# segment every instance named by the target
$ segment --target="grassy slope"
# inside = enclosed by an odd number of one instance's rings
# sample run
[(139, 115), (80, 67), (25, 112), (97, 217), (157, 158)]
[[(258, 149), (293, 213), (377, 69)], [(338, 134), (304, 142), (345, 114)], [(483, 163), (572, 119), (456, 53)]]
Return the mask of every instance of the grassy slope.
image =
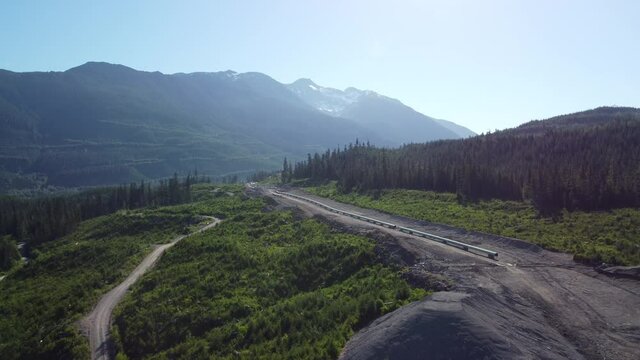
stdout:
[(407, 190), (385, 190), (375, 197), (353, 193), (339, 195), (334, 184), (307, 188), (307, 190), (318, 195), (363, 207), (376, 209), (417, 219), (450, 225), (466, 229), (490, 233), (527, 240), (548, 248), (573, 253), (577, 258), (591, 261), (635, 265), (640, 264), (640, 209), (617, 209), (606, 212), (563, 212), (561, 219), (540, 218), (533, 207), (528, 204), (519, 202), (494, 200), (467, 204), (459, 204), (454, 194)]
[(233, 358), (316, 359), (335, 358), (355, 329), (384, 313), (425, 295), (425, 290), (411, 288), (400, 276), (399, 270), (378, 264), (372, 240), (360, 237), (331, 232), (329, 228), (313, 220), (296, 220), (290, 212), (261, 212), (262, 204), (255, 204), (252, 209), (246, 209), (206, 233), (186, 239), (168, 252), (154, 269), (144, 276), (117, 311), (115, 331), (120, 334), (120, 345), (129, 358)]
[[(191, 204), (133, 211), (123, 211), (83, 222), (74, 232), (63, 238), (45, 244), (35, 249), (33, 259), (27, 264), (12, 270), (7, 278), (0, 282), (0, 352), (2, 359), (69, 358), (88, 358), (88, 344), (77, 331), (75, 322), (88, 312), (99, 297), (123, 279), (151, 249), (150, 245), (169, 241), (178, 234), (190, 232), (198, 220), (193, 216), (199, 214), (223, 217), (235, 211), (237, 202), (224, 198), (213, 201), (212, 186), (201, 184), (194, 186), (194, 195), (201, 200)], [(235, 186), (224, 190), (240, 191), (241, 187)]]

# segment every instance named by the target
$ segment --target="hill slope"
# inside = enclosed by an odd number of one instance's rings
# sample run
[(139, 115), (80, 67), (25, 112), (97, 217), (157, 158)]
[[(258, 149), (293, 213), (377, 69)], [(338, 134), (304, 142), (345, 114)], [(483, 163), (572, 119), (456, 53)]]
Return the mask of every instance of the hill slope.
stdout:
[(629, 107), (600, 107), (595, 109), (553, 117), (545, 120), (534, 120), (523, 124), (515, 128), (506, 130), (505, 133), (510, 134), (518, 134), (531, 135), (540, 134), (554, 130), (566, 130), (585, 129), (597, 126), (603, 126), (618, 121), (640, 121), (640, 109)]

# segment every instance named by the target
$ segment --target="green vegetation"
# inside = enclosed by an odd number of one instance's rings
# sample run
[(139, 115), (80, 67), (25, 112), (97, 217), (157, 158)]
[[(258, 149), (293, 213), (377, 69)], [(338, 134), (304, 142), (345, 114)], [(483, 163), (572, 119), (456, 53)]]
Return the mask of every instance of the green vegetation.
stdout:
[(184, 175), (196, 168), (206, 174), (236, 174), (242, 178), (252, 173), (254, 169), (277, 169), (283, 156), (300, 158), (308, 151), (319, 151), (330, 144), (346, 143), (362, 132), (355, 123), (325, 115), (307, 106), (284, 86), (265, 75), (257, 73), (233, 74), (228, 72), (181, 74), (165, 74), (137, 71), (124, 66), (101, 63), (88, 63), (64, 72), (42, 72), (20, 73), (0, 70), (0, 145), (0, 193), (34, 188), (99, 186), (168, 177), (177, 172)]
[[(313, 220), (296, 220), (291, 212), (266, 212), (267, 199), (244, 197), (241, 185), (194, 184), (190, 193), (191, 202), (179, 205), (120, 211), (81, 222), (72, 232), (63, 237), (35, 245), (28, 263), (12, 268), (0, 283), (0, 353), (4, 359), (88, 358), (88, 343), (78, 330), (78, 321), (88, 313), (101, 296), (121, 281), (151, 249), (151, 245), (166, 242), (180, 234), (191, 232), (199, 225), (200, 215), (210, 215), (226, 219), (221, 225), (207, 232), (186, 239), (167, 252), (154, 270), (147, 274), (118, 309), (114, 331), (121, 357), (140, 358), (144, 357), (205, 358), (211, 356), (223, 358), (334, 358), (355, 330), (379, 316), (426, 294), (426, 290), (412, 288), (401, 276), (401, 269), (381, 265), (373, 242), (365, 238), (333, 232), (326, 226)], [(3, 250), (14, 257), (15, 241), (6, 235), (1, 242)]]
[[(373, 241), (365, 238), (330, 231), (328, 227), (313, 220), (298, 220), (289, 212), (262, 212), (263, 203), (244, 203), (244, 208), (208, 232), (186, 239), (167, 252), (155, 268), (144, 276), (117, 310), (114, 332), (119, 334), (120, 358), (173, 358), (196, 359), (208, 358), (237, 359), (271, 358), (276, 359), (334, 359), (353, 332), (378, 316), (425, 295), (425, 290), (412, 288), (401, 278), (400, 269), (379, 265)], [(228, 202), (241, 204), (237, 198), (230, 198)]]
[(454, 226), (469, 230), (479, 231), (527, 240), (548, 248), (573, 253), (576, 259), (596, 264), (602, 262), (613, 264), (640, 264), (640, 210), (628, 208), (617, 209), (605, 212), (562, 212), (559, 217), (540, 217), (532, 205), (524, 202), (495, 200), (464, 203), (459, 203), (455, 194), (412, 190), (383, 190), (366, 195), (353, 192), (345, 194), (340, 193), (334, 182), (326, 185), (306, 188), (312, 193), (362, 207), (376, 209), (417, 219)]
[(98, 297), (124, 278), (150, 249), (150, 244), (166, 242), (183, 231), (184, 226), (195, 221), (190, 215), (180, 215), (142, 211), (122, 212), (85, 221), (70, 235), (62, 239), (50, 242), (33, 250), (33, 259), (0, 282), (0, 335), (0, 352), (5, 359), (64, 358), (86, 358), (88, 349), (86, 342), (78, 333), (74, 324), (83, 314), (88, 312)]
[[(258, 182), (262, 184), (267, 184), (276, 185), (282, 183), (281, 175), (279, 171), (258, 171), (246, 179), (250, 182)], [(285, 163), (287, 161), (285, 157)]]
[(0, 236), (0, 271), (9, 270), (20, 258), (20, 257), (16, 243), (12, 236), (8, 235)]
[(167, 242), (179, 234), (189, 232), (199, 221), (198, 215), (210, 215), (224, 217), (242, 208), (243, 203), (262, 204), (261, 200), (240, 200), (239, 186), (228, 186), (215, 192), (213, 185), (201, 184), (193, 186), (192, 193), (197, 202), (176, 206), (121, 211), (82, 222), (73, 232), (64, 237), (41, 244), (32, 249), (32, 256), (28, 263), (20, 267), (14, 267), (0, 283), (0, 351), (2, 359), (37, 359), (88, 358), (88, 343), (78, 332), (76, 321), (89, 312), (100, 296), (124, 279), (127, 275), (151, 249), (151, 245)]
[(379, 191), (383, 189), (404, 189), (456, 193), (459, 202), (497, 199), (511, 201), (529, 201), (541, 215), (558, 215), (564, 210), (594, 211), (640, 207), (640, 113), (640, 109), (614, 107), (597, 109), (530, 124), (523, 127), (465, 139), (405, 145), (397, 149), (380, 148), (357, 142), (344, 148), (308, 156), (307, 160), (293, 165), (283, 163), (282, 182), (309, 178), (313, 181), (335, 180), (341, 192)]
[(133, 183), (116, 187), (98, 188), (77, 193), (65, 193), (54, 196), (46, 196), (34, 198), (0, 197), (0, 236), (8, 234), (32, 246), (64, 236), (74, 229), (77, 224), (84, 220), (112, 213), (120, 209), (132, 209), (150, 206), (158, 206), (169, 205), (187, 202), (191, 201), (191, 186), (196, 183), (205, 181), (204, 177), (200, 178), (188, 176), (180, 180), (175, 173), (173, 178), (166, 180), (160, 180), (157, 185), (153, 186), (149, 183)]

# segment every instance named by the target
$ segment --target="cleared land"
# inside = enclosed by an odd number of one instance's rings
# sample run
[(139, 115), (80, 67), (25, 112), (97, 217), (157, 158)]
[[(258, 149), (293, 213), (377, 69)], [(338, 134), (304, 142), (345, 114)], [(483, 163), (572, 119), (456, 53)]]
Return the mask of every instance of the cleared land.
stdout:
[(451, 339), (466, 339), (464, 349), (476, 349), (479, 356), (489, 354), (491, 358), (637, 359), (640, 355), (637, 342), (640, 337), (640, 282), (630, 279), (613, 278), (598, 273), (591, 268), (574, 262), (571, 255), (545, 250), (536, 245), (515, 239), (468, 231), (365, 209), (296, 191), (296, 194), (307, 196), (333, 207), (495, 250), (499, 253), (499, 260), (495, 261), (441, 244), (336, 214), (302, 201), (274, 196), (281, 205), (297, 207), (309, 216), (321, 216), (342, 230), (385, 238), (397, 245), (397, 252), (412, 263), (412, 271), (421, 274), (434, 274), (452, 279), (456, 286), (448, 292), (438, 293), (422, 301), (397, 310), (375, 321), (350, 340), (340, 356), (345, 359), (418, 359), (430, 354), (442, 358), (464, 358), (465, 351), (460, 352), (460, 343), (454, 344)]

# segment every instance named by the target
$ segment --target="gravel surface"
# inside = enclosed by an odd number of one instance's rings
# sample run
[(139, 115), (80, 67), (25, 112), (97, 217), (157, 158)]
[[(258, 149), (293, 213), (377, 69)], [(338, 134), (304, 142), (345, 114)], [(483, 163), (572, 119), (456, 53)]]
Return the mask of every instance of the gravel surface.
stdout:
[(498, 260), (494, 260), (435, 242), (330, 212), (306, 202), (274, 195), (270, 189), (262, 188), (263, 194), (270, 196), (283, 207), (295, 207), (307, 216), (319, 216), (346, 231), (370, 236), (375, 239), (384, 238), (371, 233), (381, 233), (394, 240), (411, 270), (424, 271), (452, 282), (441, 287), (452, 291), (439, 292), (419, 302), (413, 303), (384, 316), (365, 327), (348, 342), (340, 359), (539, 359), (640, 359), (640, 282), (632, 278), (615, 277), (600, 273), (590, 267), (573, 262), (572, 255), (544, 250), (538, 246), (521, 240), (462, 230), (448, 226), (419, 221), (340, 203), (294, 190), (290, 192), (317, 200), (333, 207), (490, 249), (499, 252)]

